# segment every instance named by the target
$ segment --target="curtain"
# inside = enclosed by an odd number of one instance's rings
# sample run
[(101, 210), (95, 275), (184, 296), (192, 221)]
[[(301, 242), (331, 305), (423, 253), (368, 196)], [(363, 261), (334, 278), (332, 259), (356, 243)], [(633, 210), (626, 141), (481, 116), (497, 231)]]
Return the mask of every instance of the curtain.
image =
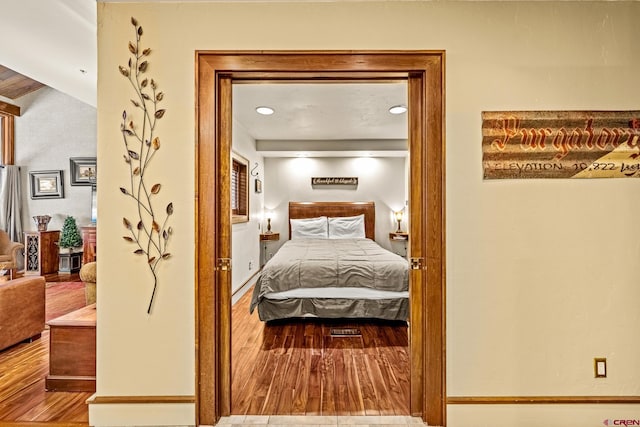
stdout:
[(21, 187), (20, 170), (19, 166), (11, 165), (5, 165), (0, 170), (0, 227), (8, 233), (12, 241), (22, 242), (23, 238), (22, 213), (22, 198)]

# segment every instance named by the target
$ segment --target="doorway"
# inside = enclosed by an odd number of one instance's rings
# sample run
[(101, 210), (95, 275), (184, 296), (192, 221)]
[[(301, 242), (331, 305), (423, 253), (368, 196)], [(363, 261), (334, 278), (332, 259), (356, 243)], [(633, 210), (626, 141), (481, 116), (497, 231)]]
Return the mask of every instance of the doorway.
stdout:
[(445, 406), (444, 225), (444, 51), (362, 52), (346, 51), (334, 52), (282, 52), (197, 52), (197, 84), (196, 245), (196, 424), (214, 424), (219, 418), (230, 414), (231, 402), (230, 366), (231, 358), (230, 322), (231, 308), (231, 273), (230, 269), (231, 215), (230, 209), (231, 89), (233, 81), (355, 81), (359, 82), (406, 79), (409, 87), (409, 99), (410, 205), (410, 298), (411, 414), (422, 417), (428, 424), (445, 425)]

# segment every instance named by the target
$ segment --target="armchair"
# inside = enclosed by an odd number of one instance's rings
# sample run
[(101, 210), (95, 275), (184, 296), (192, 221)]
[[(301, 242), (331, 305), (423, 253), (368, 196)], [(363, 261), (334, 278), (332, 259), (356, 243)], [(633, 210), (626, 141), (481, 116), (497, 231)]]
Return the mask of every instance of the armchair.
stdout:
[(2, 265), (5, 270), (9, 270), (10, 274), (10, 279), (13, 279), (13, 272), (18, 266), (18, 259), (17, 257), (19, 252), (24, 250), (24, 244), (11, 241), (9, 235), (4, 230), (0, 230), (0, 265)]
[(85, 292), (86, 304), (88, 305), (96, 303), (96, 293), (97, 271), (97, 265), (95, 261), (84, 264), (81, 268), (79, 275), (85, 286)]

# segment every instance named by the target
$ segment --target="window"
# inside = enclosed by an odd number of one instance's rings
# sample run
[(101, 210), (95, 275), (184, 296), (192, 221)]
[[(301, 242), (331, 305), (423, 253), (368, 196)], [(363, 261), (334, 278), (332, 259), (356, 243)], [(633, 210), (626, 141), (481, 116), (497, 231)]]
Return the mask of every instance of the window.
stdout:
[(249, 221), (249, 202), (248, 179), (248, 160), (235, 153), (232, 153), (231, 178), (231, 199), (232, 223), (247, 222)]

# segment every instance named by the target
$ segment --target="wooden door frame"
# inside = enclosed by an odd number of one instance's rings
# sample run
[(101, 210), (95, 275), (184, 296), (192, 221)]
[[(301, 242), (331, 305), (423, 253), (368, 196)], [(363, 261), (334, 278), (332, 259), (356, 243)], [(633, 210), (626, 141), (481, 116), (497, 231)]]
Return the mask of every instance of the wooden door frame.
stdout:
[(410, 226), (409, 257), (416, 259), (419, 268), (411, 270), (410, 307), (411, 415), (419, 416), (430, 425), (446, 425), (445, 373), (445, 263), (444, 64), (444, 51), (196, 51), (196, 241), (195, 279), (196, 381), (196, 425), (213, 425), (223, 416), (230, 415), (231, 403), (231, 270), (224, 265), (224, 258), (231, 258), (231, 227), (229, 174), (231, 141), (231, 86), (233, 81), (367, 81), (404, 79), (408, 81), (410, 176), (409, 180), (410, 198), (409, 202)]

